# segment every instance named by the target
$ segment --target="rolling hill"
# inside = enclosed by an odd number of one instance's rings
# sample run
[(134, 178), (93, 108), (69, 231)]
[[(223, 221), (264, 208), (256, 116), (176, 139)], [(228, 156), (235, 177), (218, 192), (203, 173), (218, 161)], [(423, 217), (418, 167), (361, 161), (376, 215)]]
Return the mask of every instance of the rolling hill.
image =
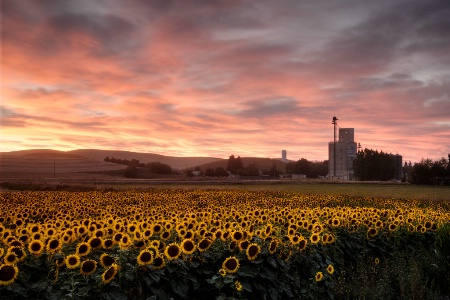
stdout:
[(175, 169), (183, 169), (211, 162), (218, 160), (218, 158), (206, 157), (172, 157), (159, 155), (155, 154), (124, 151), (115, 151), (91, 149), (87, 149), (68, 151), (60, 151), (48, 149), (32, 149), (17, 151), (0, 153), (0, 176), (2, 180), (25, 178), (66, 178), (70, 177), (93, 178), (92, 172), (103, 172), (119, 170), (123, 170), (127, 166), (103, 161), (106, 156), (129, 160), (136, 159), (144, 163), (153, 162), (158, 161), (169, 165)]

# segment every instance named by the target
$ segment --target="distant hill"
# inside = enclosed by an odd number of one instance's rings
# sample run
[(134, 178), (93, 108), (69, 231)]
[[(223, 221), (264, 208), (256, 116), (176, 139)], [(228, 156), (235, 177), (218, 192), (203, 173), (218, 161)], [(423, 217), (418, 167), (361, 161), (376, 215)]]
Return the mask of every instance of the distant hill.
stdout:
[(49, 178), (55, 176), (70, 176), (87, 176), (86, 173), (93, 172), (98, 172), (119, 170), (123, 170), (127, 166), (103, 161), (106, 156), (113, 157), (117, 159), (138, 159), (141, 163), (158, 162), (165, 163), (176, 169), (183, 169), (192, 167), (219, 160), (219, 158), (207, 157), (172, 157), (155, 154), (124, 151), (89, 149), (85, 149), (69, 151), (61, 151), (49, 149), (32, 149), (0, 153), (0, 175), (3, 179), (8, 178)]
[[(283, 172), (285, 171), (286, 163), (278, 159), (265, 158), (251, 157), (241, 157), (244, 167), (250, 164), (255, 164), (256, 168), (266, 172), (270, 170), (275, 163), (278, 171)], [(221, 159), (216, 161), (204, 164), (198, 165), (204, 172), (208, 168), (214, 169), (220, 167), (226, 168), (228, 159)]]
[[(3, 180), (9, 179), (30, 178), (45, 178), (75, 176), (72, 174), (79, 174), (92, 172), (121, 170), (127, 168), (124, 166), (79, 156), (73, 153), (69, 153), (62, 151), (43, 149), (37, 149), (35, 150), (29, 150), (9, 152), (2, 152), (0, 156), (0, 175)], [(86, 179), (86, 174), (82, 176)]]
[(167, 156), (149, 153), (144, 153), (125, 151), (109, 150), (85, 149), (81, 149), (66, 152), (68, 153), (87, 158), (103, 161), (106, 156), (113, 157), (117, 159), (129, 159), (127, 160), (135, 159), (139, 160), (141, 163), (158, 162), (164, 163), (170, 165), (172, 168), (181, 170), (182, 169), (193, 167), (204, 164), (220, 160), (220, 158), (208, 157), (177, 157)]

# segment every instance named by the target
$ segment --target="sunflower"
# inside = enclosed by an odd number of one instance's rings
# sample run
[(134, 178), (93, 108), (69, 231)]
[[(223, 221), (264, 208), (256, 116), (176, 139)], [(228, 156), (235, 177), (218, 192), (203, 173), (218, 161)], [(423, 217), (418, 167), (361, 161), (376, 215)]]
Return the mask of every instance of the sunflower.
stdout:
[(313, 233), (312, 235), (311, 233), (310, 239), (311, 243), (316, 244), (321, 240), (320, 237), (319, 233)]
[(113, 280), (117, 273), (119, 268), (117, 264), (113, 263), (107, 270), (106, 269), (102, 275), (102, 281), (104, 284), (108, 284), (109, 282)]
[(120, 248), (123, 249), (127, 249), (128, 247), (132, 245), (132, 239), (127, 235), (123, 235), (121, 240), (119, 244)]
[(332, 222), (332, 226), (335, 227), (339, 227), (341, 223), (341, 221), (338, 217), (334, 217), (336, 218), (333, 218), (331, 222)]
[(5, 265), (0, 265), (0, 287), (9, 285), (13, 283), (17, 277), (19, 271), (17, 267), (13, 265), (3, 264)]
[(138, 264), (142, 266), (148, 265), (153, 263), (154, 258), (153, 256), (153, 252), (147, 249), (145, 249), (141, 251), (138, 256), (137, 259)]
[(327, 243), (330, 244), (335, 242), (335, 236), (332, 234), (328, 234), (327, 237)]
[(100, 263), (102, 267), (107, 268), (105, 267), (110, 267), (114, 262), (115, 264), (115, 258), (106, 253), (103, 253), (100, 257)]
[(156, 224), (153, 226), (153, 230), (154, 234), (160, 234), (162, 232), (163, 228), (161, 225), (162, 224)]
[(65, 260), (66, 267), (69, 269), (73, 269), (77, 268), (80, 264), (80, 258), (79, 256), (75, 254), (70, 254), (72, 255), (68, 255)]
[(160, 269), (164, 267), (165, 266), (165, 262), (163, 258), (163, 257), (158, 254), (159, 255), (156, 255), (153, 261), (153, 268), (156, 269)]
[(0, 248), (0, 257), (2, 257), (5, 251), (4, 248)]
[(119, 232), (120, 233), (116, 233), (113, 237), (114, 244), (115, 243), (120, 243), (121, 240), (123, 236), (123, 234)]
[(300, 242), (301, 238), (302, 237), (297, 234), (293, 234), (295, 235), (291, 235), (290, 234), (289, 239), (292, 245), (296, 245)]
[(250, 243), (248, 240), (244, 240), (240, 242), (239, 241), (238, 247), (240, 251), (246, 250), (248, 247)]
[(102, 248), (107, 250), (112, 248), (114, 245), (114, 241), (110, 239), (103, 239), (102, 242)]
[(227, 272), (224, 268), (222, 268), (219, 270), (219, 274), (223, 277), (226, 276)]
[(377, 266), (380, 262), (380, 260), (377, 256), (374, 261)]
[(94, 249), (99, 248), (102, 244), (102, 239), (98, 237), (95, 236), (91, 238), (88, 241), (88, 243), (92, 249)]
[(87, 256), (90, 252), (91, 251), (91, 247), (89, 243), (87, 242), (83, 242), (79, 244), (78, 243), (76, 250), (76, 254), (81, 257), (83, 256)]
[(45, 247), (45, 243), (40, 240), (33, 240), (33, 241), (29, 243), (28, 248), (29, 252), (34, 255), (39, 256), (41, 255)]
[(270, 254), (274, 254), (276, 252), (278, 245), (278, 241), (276, 240), (272, 240), (269, 245), (268, 250)]
[(392, 232), (397, 230), (397, 225), (393, 223), (389, 224), (389, 228), (388, 226), (389, 231), (391, 231)]
[(198, 243), (197, 247), (200, 252), (203, 252), (207, 250), (212, 244), (211, 240), (210, 240), (206, 238), (203, 239), (199, 242), (201, 243)]
[(228, 274), (229, 273), (236, 273), (240, 266), (239, 261), (236, 257), (232, 256), (233, 257), (228, 257), (222, 264), (222, 268), (226, 270)]
[(231, 237), (233, 241), (237, 241), (237, 242), (241, 240), (243, 237), (243, 233), (240, 231), (234, 231), (233, 233), (232, 231)]
[(329, 274), (332, 275), (334, 272), (334, 267), (332, 265), (328, 265), (327, 269), (326, 269)]
[(253, 243), (249, 245), (246, 250), (246, 254), (247, 258), (251, 261), (255, 260), (257, 256), (260, 252), (260, 246), (255, 243)]
[(315, 281), (318, 282), (322, 281), (323, 277), (323, 273), (321, 272), (317, 272), (315, 276)]
[(14, 253), (17, 257), (19, 262), (23, 261), (25, 259), (26, 255), (25, 251), (22, 248), (13, 246), (8, 249), (7, 254), (10, 253)]
[(302, 238), (298, 244), (298, 247), (299, 251), (304, 251), (306, 249), (307, 243), (307, 241), (304, 237), (303, 240)]
[(235, 281), (235, 287), (237, 292), (241, 292), (243, 288), (242, 284), (238, 281)]
[(58, 252), (61, 248), (62, 244), (60, 240), (57, 238), (51, 238), (47, 243), (46, 247), (46, 251), (50, 253)]
[(367, 239), (369, 239), (377, 235), (378, 233), (378, 232), (377, 228), (369, 228), (366, 235)]
[(81, 263), (80, 269), (80, 273), (84, 275), (90, 275), (95, 272), (95, 271), (97, 268), (97, 262), (94, 260), (86, 260)]
[(4, 258), (4, 263), (8, 265), (13, 265), (19, 262), (19, 260), (16, 254), (14, 253), (7, 253)]
[(164, 231), (164, 232), (160, 234), (160, 239), (163, 240), (167, 240), (171, 237), (171, 233), (168, 231)]
[(196, 246), (193, 241), (194, 240), (188, 239), (186, 239), (182, 241), (181, 246), (181, 250), (182, 248), (183, 253), (187, 254), (191, 254), (196, 250)]
[(238, 246), (238, 243), (235, 241), (231, 241), (229, 245), (229, 249), (232, 253)]
[(165, 249), (164, 253), (166, 257), (170, 260), (172, 260), (177, 259), (180, 255), (182, 251), (179, 245), (175, 243), (170, 243)]

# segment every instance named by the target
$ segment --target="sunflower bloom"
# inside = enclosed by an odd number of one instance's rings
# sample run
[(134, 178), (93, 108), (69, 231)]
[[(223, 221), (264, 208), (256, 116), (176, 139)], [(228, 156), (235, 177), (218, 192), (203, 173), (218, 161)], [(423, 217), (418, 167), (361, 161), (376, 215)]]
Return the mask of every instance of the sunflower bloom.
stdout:
[(313, 233), (312, 235), (311, 233), (310, 239), (311, 243), (316, 244), (321, 240), (319, 233)]
[(95, 272), (95, 271), (97, 268), (97, 262), (94, 260), (86, 260), (81, 263), (80, 269), (80, 273), (84, 275), (90, 275)]
[(148, 265), (152, 263), (154, 259), (153, 254), (153, 252), (147, 249), (143, 249), (139, 254), (137, 258), (137, 261), (140, 266), (143, 266)]
[(318, 282), (322, 281), (323, 277), (323, 273), (321, 272), (317, 272), (315, 276), (315, 281)]
[(42, 253), (45, 247), (45, 243), (40, 240), (33, 240), (33, 241), (29, 243), (28, 248), (29, 252), (32, 254), (36, 256), (40, 256)]
[(278, 245), (278, 241), (276, 240), (272, 240), (270, 243), (269, 248), (268, 246), (268, 250), (270, 254), (274, 254), (276, 252)]
[(17, 277), (19, 271), (17, 267), (13, 265), (9, 265), (5, 264), (4, 265), (0, 265), (0, 287), (9, 285), (13, 283)]
[(219, 274), (223, 277), (226, 276), (227, 272), (224, 268), (222, 268), (219, 270)]
[(103, 268), (105, 268), (110, 267), (114, 262), (115, 264), (115, 258), (106, 253), (103, 253), (100, 257), (100, 263)]
[(89, 243), (85, 242), (78, 244), (76, 250), (76, 254), (81, 257), (83, 256), (87, 256), (90, 252), (92, 248), (91, 247)]
[(242, 284), (238, 281), (235, 281), (235, 287), (237, 292), (241, 292), (243, 288)]
[(167, 246), (164, 252), (165, 256), (170, 260), (174, 260), (178, 258), (180, 255), (182, 251), (178, 244), (174, 243), (171, 243), (171, 244)]
[(56, 238), (51, 238), (47, 243), (46, 247), (46, 251), (50, 253), (54, 253), (60, 251), (61, 249), (62, 244), (60, 240)]
[(117, 264), (112, 264), (102, 275), (102, 281), (104, 284), (108, 284), (109, 282), (113, 280), (117, 273), (119, 268)]
[(257, 256), (260, 252), (260, 246), (255, 243), (251, 243), (247, 248), (246, 253), (247, 258), (251, 261), (255, 260)]
[(203, 252), (207, 250), (212, 244), (211, 240), (207, 239), (209, 238), (205, 238), (201, 240), (200, 243), (198, 243), (197, 247), (200, 252)]
[(153, 261), (153, 268), (156, 269), (161, 269), (165, 266), (165, 262), (163, 257), (158, 254), (159, 255), (156, 255)]
[(77, 268), (80, 264), (80, 258), (79, 256), (75, 254), (70, 254), (72, 255), (68, 255), (65, 260), (66, 267), (69, 269), (73, 269)]
[(185, 239), (181, 244), (181, 248), (183, 252), (183, 253), (188, 254), (192, 254), (196, 250), (196, 246), (193, 241), (194, 240), (189, 239)]
[(334, 272), (334, 267), (332, 265), (328, 265), (327, 270), (327, 271), (331, 276)]
[(233, 257), (228, 257), (222, 264), (222, 268), (226, 270), (228, 274), (229, 273), (236, 273), (240, 266), (239, 261), (236, 257), (232, 256)]

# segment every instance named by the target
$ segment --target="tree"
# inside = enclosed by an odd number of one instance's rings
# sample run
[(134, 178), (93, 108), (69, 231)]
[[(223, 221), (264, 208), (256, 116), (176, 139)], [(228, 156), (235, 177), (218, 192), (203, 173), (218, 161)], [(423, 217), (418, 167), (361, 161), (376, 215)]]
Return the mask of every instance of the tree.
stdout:
[(205, 170), (205, 176), (212, 177), (216, 176), (215, 175), (214, 169), (213, 169), (209, 167)]
[(225, 177), (229, 176), (229, 173), (222, 167), (218, 167), (214, 170), (215, 176), (220, 177)]
[(383, 181), (390, 180), (395, 178), (395, 172), (396, 168), (395, 163), (395, 159), (390, 155), (381, 151), (374, 150), (365, 148), (364, 151), (359, 151), (353, 163), (353, 168), (354, 174), (357, 179), (361, 181), (366, 181), (370, 180)]
[(276, 164), (273, 164), (273, 165), (269, 173), (269, 176), (278, 176), (279, 174), (279, 172), (278, 172)]
[(146, 164), (148, 165), (146, 166), (152, 173), (157, 174), (172, 174), (172, 169), (169, 165), (159, 162), (151, 162)]
[(308, 178), (316, 178), (320, 176), (325, 176), (328, 172), (328, 160), (323, 161), (313, 162), (307, 160), (303, 158), (295, 162), (291, 162), (287, 163), (285, 169), (287, 174), (304, 174)]
[(237, 171), (240, 169), (244, 169), (244, 165), (239, 155), (236, 159), (233, 153), (229, 158), (227, 164), (226, 170), (233, 174), (237, 174)]
[(125, 176), (127, 178), (137, 178), (137, 168), (133, 166), (130, 166), (125, 169), (124, 177)]

